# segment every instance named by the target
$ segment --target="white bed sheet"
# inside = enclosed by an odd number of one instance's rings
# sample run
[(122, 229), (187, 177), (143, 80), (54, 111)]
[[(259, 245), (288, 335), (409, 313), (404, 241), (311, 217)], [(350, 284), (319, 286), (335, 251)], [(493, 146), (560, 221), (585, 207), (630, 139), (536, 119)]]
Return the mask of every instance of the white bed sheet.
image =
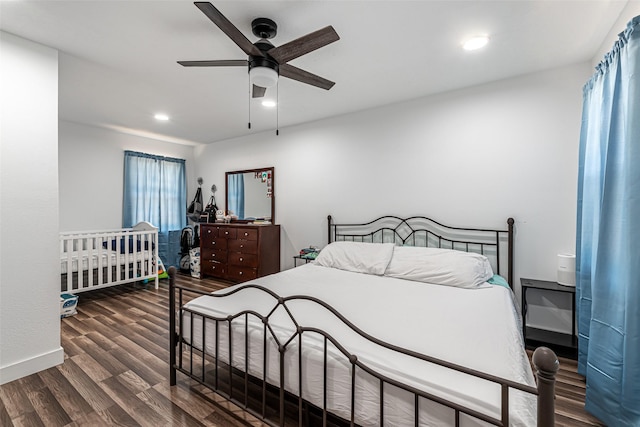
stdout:
[[(100, 255), (97, 250), (92, 252), (92, 268), (104, 267), (122, 265), (133, 262), (134, 258), (133, 253), (124, 254), (108, 249), (104, 249)], [(85, 271), (89, 269), (89, 255), (88, 251), (61, 252), (61, 274), (66, 274), (68, 269), (68, 259), (71, 258), (71, 269), (74, 273), (78, 271), (78, 265), (80, 260), (81, 267), (81, 271)], [(135, 254), (135, 261), (148, 260), (152, 253), (149, 251), (140, 251)], [(111, 259), (111, 264), (109, 264), (109, 256)]]
[[(509, 289), (497, 286), (468, 289), (428, 284), (393, 278), (356, 273), (309, 264), (252, 281), (271, 289), (281, 296), (312, 295), (328, 303), (364, 331), (389, 343), (520, 383), (536, 386), (523, 344), (512, 294)], [(287, 303), (300, 325), (320, 327), (334, 337), (361, 361), (382, 374), (495, 417), (500, 417), (500, 386), (380, 348), (353, 333), (323, 308), (309, 302)], [(184, 306), (195, 311), (221, 317), (250, 308), (265, 316), (275, 304), (273, 298), (250, 288), (225, 298), (198, 297)], [(350, 419), (351, 366), (344, 356), (330, 345), (329, 355), (327, 408), (345, 419)], [(305, 334), (303, 341), (303, 398), (322, 408), (322, 341), (317, 334)], [(379, 424), (379, 382), (358, 369), (356, 384), (356, 423), (367, 426)], [(414, 425), (413, 396), (394, 387), (384, 386), (384, 424), (396, 426)], [(510, 424), (515, 427), (536, 425), (536, 397), (516, 390), (510, 390)], [(255, 319), (249, 321), (250, 374), (262, 378), (262, 324)], [(453, 411), (434, 403), (420, 399), (420, 425), (453, 425)], [(298, 394), (298, 341), (293, 341), (287, 351), (285, 389)], [(244, 370), (244, 317), (233, 321), (233, 366)], [(295, 328), (283, 311), (278, 311), (271, 322), (279, 339), (285, 340)], [(267, 380), (279, 386), (279, 364), (273, 340), (269, 340)], [(221, 322), (219, 340), (219, 359), (228, 363), (227, 328)], [(207, 354), (215, 354), (214, 326), (206, 324)], [(202, 322), (194, 319), (194, 345), (201, 348)], [(486, 423), (461, 415), (461, 426), (478, 426)], [(190, 341), (190, 322), (185, 314), (183, 336)]]

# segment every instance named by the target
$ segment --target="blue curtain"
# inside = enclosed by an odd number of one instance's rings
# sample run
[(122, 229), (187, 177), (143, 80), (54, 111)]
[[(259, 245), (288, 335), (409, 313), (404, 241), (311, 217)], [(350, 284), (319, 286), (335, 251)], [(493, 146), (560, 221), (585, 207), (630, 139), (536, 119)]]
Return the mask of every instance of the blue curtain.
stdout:
[(587, 378), (585, 408), (609, 426), (640, 426), (640, 290), (640, 15), (631, 21), (584, 89), (583, 112), (579, 156), (576, 274), (577, 284), (576, 295), (578, 316), (579, 350), (578, 371)]
[(186, 176), (184, 160), (130, 151), (125, 151), (124, 164), (123, 219), (123, 227), (130, 227), (141, 221), (147, 221), (159, 228), (159, 232), (163, 233), (173, 230), (181, 230), (186, 224)]
[(228, 209), (238, 216), (239, 220), (244, 218), (245, 203), (244, 190), (244, 177), (242, 173), (228, 175), (228, 199), (229, 204)]

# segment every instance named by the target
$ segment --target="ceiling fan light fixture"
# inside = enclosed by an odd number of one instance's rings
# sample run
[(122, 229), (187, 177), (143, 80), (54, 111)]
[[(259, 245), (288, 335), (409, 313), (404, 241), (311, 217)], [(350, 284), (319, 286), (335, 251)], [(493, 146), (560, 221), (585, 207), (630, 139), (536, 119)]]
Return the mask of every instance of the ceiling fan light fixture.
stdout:
[(463, 42), (462, 46), (464, 50), (471, 51), (480, 49), (487, 45), (489, 41), (489, 37), (485, 35), (475, 36), (470, 38)]
[(277, 84), (278, 78), (278, 72), (272, 68), (261, 66), (252, 67), (249, 73), (251, 83), (254, 85), (266, 88), (272, 87)]
[(261, 104), (263, 104), (261, 105), (268, 108), (272, 108), (276, 106), (278, 104), (273, 100), (263, 100)]

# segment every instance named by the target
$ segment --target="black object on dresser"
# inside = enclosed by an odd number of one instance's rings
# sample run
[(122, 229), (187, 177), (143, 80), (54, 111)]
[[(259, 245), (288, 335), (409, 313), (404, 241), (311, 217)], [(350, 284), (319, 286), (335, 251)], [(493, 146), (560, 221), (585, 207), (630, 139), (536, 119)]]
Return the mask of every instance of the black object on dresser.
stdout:
[(201, 225), (201, 277), (209, 276), (234, 282), (242, 282), (260, 277), (280, 271), (280, 225), (267, 225), (210, 223)]
[[(571, 358), (577, 358), (577, 351), (578, 341), (576, 335), (575, 308), (575, 287), (562, 285), (555, 282), (521, 278), (521, 289), (522, 301), (521, 299), (523, 334), (526, 347), (532, 349), (542, 345), (549, 347), (559, 355)], [(528, 289), (536, 289), (546, 291), (567, 293), (571, 294), (571, 302), (572, 330), (571, 334), (559, 332), (528, 326), (526, 322), (526, 315), (528, 310), (527, 293)]]

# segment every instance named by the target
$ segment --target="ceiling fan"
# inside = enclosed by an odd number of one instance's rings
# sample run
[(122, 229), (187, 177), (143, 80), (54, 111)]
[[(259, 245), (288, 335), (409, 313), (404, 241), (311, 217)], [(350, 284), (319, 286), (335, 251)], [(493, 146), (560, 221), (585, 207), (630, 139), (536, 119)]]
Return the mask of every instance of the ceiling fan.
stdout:
[(268, 40), (277, 34), (277, 26), (275, 22), (266, 18), (257, 18), (252, 21), (252, 33), (261, 39), (253, 44), (217, 9), (210, 2), (193, 2), (197, 7), (249, 56), (247, 60), (214, 60), (192, 61), (177, 61), (181, 66), (190, 67), (243, 66), (248, 66), (250, 78), (252, 85), (252, 98), (259, 98), (264, 96), (267, 88), (275, 85), (280, 75), (304, 83), (328, 90), (333, 87), (335, 83), (319, 76), (288, 64), (292, 60), (338, 40), (339, 36), (331, 25), (308, 34), (278, 47), (273, 46)]

